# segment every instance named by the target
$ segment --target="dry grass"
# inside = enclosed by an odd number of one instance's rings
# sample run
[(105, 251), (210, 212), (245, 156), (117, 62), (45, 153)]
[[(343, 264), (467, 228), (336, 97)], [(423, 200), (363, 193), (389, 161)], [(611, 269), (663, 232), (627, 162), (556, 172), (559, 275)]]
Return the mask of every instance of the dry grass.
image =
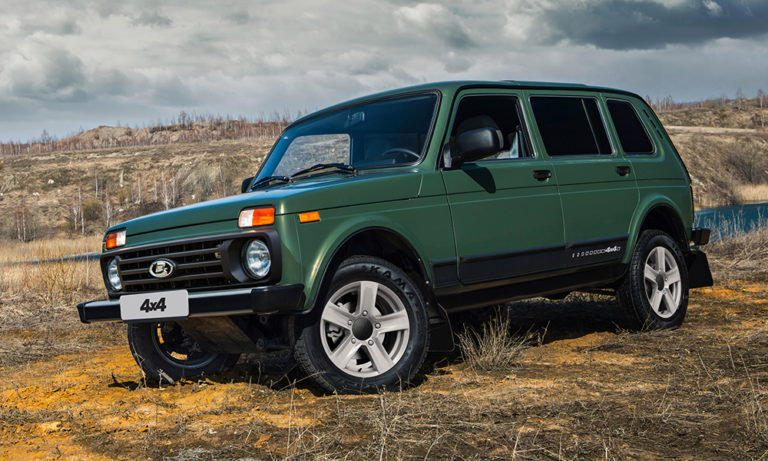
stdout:
[(501, 309), (496, 309), (490, 318), (483, 323), (479, 332), (470, 326), (457, 335), (459, 348), (465, 362), (471, 369), (479, 371), (496, 371), (507, 372), (519, 364), (522, 352), (530, 345), (532, 337), (530, 333), (520, 335), (512, 332), (512, 326), (509, 316)]
[(737, 188), (737, 192), (740, 198), (740, 201), (745, 203), (754, 202), (768, 202), (768, 184), (744, 184), (746, 185), (741, 185)]
[(768, 221), (764, 220), (754, 231), (745, 234), (734, 229), (742, 228), (737, 222), (733, 229), (721, 229), (721, 238), (711, 242), (704, 248), (710, 260), (711, 267), (716, 279), (768, 280)]
[(0, 265), (8, 263), (52, 259), (56, 259), (65, 256), (89, 253), (97, 253), (101, 251), (101, 241), (100, 236), (77, 236), (73, 237), (61, 237), (27, 242), (23, 242), (12, 240), (0, 241)]
[[(737, 204), (754, 199), (760, 200), (768, 197), (761, 195), (766, 184), (766, 174), (765, 170), (768, 166), (765, 161), (768, 156), (768, 142), (753, 130), (738, 134), (717, 132), (713, 133), (702, 132), (696, 126), (688, 129), (676, 129), (671, 131), (670, 135), (689, 171), (692, 179), (696, 207), (708, 207)], [(754, 197), (750, 192), (760, 194)]]
[(515, 327), (550, 323), (546, 339), (521, 352), (513, 376), (472, 369), (468, 363), (452, 362), (437, 368), (420, 385), (410, 389), (365, 396), (315, 395), (298, 382), (276, 384), (255, 374), (245, 363), (228, 375), (156, 389), (144, 387), (126, 347), (93, 348), (59, 362), (47, 359), (3, 371), (5, 379), (0, 382), (0, 451), (19, 456), (34, 452), (76, 454), (81, 459), (102, 457), (195, 460), (245, 458), (290, 460), (373, 459), (398, 460), (449, 459), (700, 459), (759, 459), (768, 449), (766, 407), (768, 369), (766, 329), (752, 319), (768, 313), (762, 300), (768, 292), (768, 285), (734, 283), (694, 293), (687, 323), (676, 331), (630, 333), (609, 329), (611, 304), (587, 296), (560, 302), (540, 300), (507, 306), (510, 312), (527, 312), (528, 317), (515, 319)]
[[(617, 328), (615, 303), (607, 296), (573, 294), (564, 301), (538, 299), (506, 305), (476, 330), (463, 333), (461, 352), (431, 371), (417, 387), (369, 396), (316, 395), (300, 381), (293, 383), (243, 362), (228, 374), (158, 389), (146, 387), (125, 343), (123, 325), (80, 325), (70, 299), (85, 300), (102, 281), (80, 282), (48, 294), (43, 284), (0, 294), (0, 458), (55, 457), (78, 459), (137, 459), (201, 460), (242, 458), (293, 460), (384, 459), (388, 460), (475, 459), (759, 459), (768, 451), (768, 302), (768, 282), (723, 281), (723, 274), (716, 272), (717, 287), (693, 291), (685, 325), (676, 331), (630, 333)], [(713, 244), (707, 251), (717, 260), (741, 259), (768, 268), (768, 233)], [(5, 276), (36, 270), (35, 266), (11, 266), (0, 271)], [(61, 254), (53, 242), (36, 253), (39, 257)], [(31, 247), (5, 246), (8, 254), (22, 255)], [(514, 331), (537, 332), (546, 327), (546, 336), (518, 335)], [(59, 263), (82, 269), (82, 263)], [(29, 277), (42, 277), (46, 274), (27, 272)], [(51, 305), (39, 302), (50, 295)]]
[[(61, 259), (67, 256), (100, 250), (100, 240), (96, 238), (82, 238), (70, 241), (59, 239), (32, 242), (28, 243), (8, 241), (0, 247), (0, 252), (6, 262), (11, 261), (17, 263), (0, 267), (0, 281), (4, 296), (19, 297), (36, 300), (47, 306), (60, 307), (81, 301), (82, 294), (99, 291), (104, 287), (98, 261), (67, 262)], [(29, 264), (21, 261), (39, 261), (39, 263)]]

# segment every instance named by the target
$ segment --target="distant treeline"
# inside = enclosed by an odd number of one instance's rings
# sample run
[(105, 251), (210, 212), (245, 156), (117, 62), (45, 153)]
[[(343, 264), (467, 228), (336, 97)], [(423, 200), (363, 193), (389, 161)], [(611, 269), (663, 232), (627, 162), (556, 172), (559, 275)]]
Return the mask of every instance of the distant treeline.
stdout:
[(670, 96), (654, 99), (650, 96), (646, 96), (646, 100), (654, 109), (658, 113), (697, 108), (716, 108), (734, 104), (738, 107), (742, 104), (746, 104), (747, 101), (754, 101), (762, 109), (766, 102), (766, 93), (762, 89), (758, 89), (756, 97), (752, 99), (745, 97), (741, 89), (737, 90), (735, 98), (729, 98), (724, 95), (718, 98), (704, 100), (691, 102), (677, 102)]
[(155, 126), (135, 127), (113, 127), (105, 126), (86, 131), (61, 139), (51, 136), (44, 130), (40, 138), (26, 141), (0, 143), (0, 155), (18, 155), (62, 151), (74, 151), (98, 149), (173, 144), (268, 137), (273, 138), (277, 137), (291, 121), (301, 115), (292, 116), (276, 114), (269, 118), (249, 119), (242, 116), (235, 118), (230, 116), (190, 114), (183, 111), (177, 117), (164, 121), (158, 121)]
[[(0, 143), (0, 156), (31, 154), (60, 151), (74, 151), (126, 147), (131, 147), (256, 138), (266, 137), (273, 138), (279, 135), (290, 122), (300, 117), (303, 113), (291, 114), (285, 113), (253, 118), (191, 113), (182, 111), (176, 117), (165, 121), (159, 120), (153, 125), (141, 127), (100, 127), (87, 131), (80, 132), (62, 139), (49, 135), (45, 129), (39, 138), (23, 141)], [(724, 95), (719, 98), (692, 102), (677, 102), (670, 96), (654, 99), (647, 95), (646, 100), (657, 113), (663, 113), (689, 109), (706, 108), (718, 108), (734, 105), (740, 110), (749, 103), (763, 109), (767, 95), (762, 89), (758, 90), (756, 98), (748, 99), (739, 88), (735, 98), (729, 98)], [(765, 127), (763, 118), (755, 127)]]

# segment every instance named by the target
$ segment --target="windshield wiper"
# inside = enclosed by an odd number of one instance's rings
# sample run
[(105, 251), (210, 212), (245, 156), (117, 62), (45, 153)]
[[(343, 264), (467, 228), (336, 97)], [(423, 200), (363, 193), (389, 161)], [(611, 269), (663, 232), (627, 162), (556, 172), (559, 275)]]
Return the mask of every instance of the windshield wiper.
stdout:
[(351, 165), (346, 164), (342, 163), (319, 163), (312, 166), (298, 171), (291, 175), (290, 179), (296, 178), (296, 177), (323, 170), (332, 169), (338, 170), (344, 172), (353, 173), (358, 170)]
[(284, 176), (268, 176), (259, 180), (252, 184), (249, 190), (253, 190), (262, 185), (268, 184), (274, 181), (279, 181), (285, 183), (291, 182), (291, 178)]

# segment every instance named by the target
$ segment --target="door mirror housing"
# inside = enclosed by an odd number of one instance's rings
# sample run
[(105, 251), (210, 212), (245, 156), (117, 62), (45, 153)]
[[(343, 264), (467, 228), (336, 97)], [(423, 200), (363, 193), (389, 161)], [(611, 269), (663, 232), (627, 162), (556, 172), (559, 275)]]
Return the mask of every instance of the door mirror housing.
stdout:
[(450, 150), (451, 168), (459, 168), (463, 163), (478, 160), (494, 154), (500, 151), (503, 144), (502, 137), (502, 133), (498, 130), (486, 127), (467, 131), (459, 135), (456, 139), (453, 148)]
[(245, 179), (244, 179), (241, 185), (241, 193), (244, 193), (248, 191), (248, 189), (254, 178), (255, 177), (249, 177)]

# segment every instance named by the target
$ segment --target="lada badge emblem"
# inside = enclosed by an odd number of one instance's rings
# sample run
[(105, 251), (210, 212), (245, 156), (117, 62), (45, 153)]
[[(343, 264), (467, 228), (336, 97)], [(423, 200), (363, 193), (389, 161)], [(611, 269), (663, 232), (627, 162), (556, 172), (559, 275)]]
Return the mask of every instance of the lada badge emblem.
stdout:
[(149, 269), (150, 275), (156, 278), (166, 278), (170, 276), (174, 271), (176, 267), (175, 263), (168, 259), (163, 259), (156, 260), (150, 264)]

